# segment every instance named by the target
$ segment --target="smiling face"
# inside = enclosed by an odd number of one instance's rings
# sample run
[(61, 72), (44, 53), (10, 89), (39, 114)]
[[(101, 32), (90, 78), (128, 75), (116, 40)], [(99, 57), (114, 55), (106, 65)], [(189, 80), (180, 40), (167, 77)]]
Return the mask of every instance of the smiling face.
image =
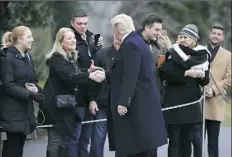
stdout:
[(180, 35), (179, 38), (179, 44), (183, 45), (187, 47), (193, 48), (195, 46), (196, 42), (191, 38), (185, 35)]
[(26, 29), (23, 35), (22, 36), (21, 38), (20, 36), (18, 40), (19, 42), (25, 50), (31, 49), (32, 48), (32, 44), (34, 40), (32, 36), (32, 34), (30, 30), (31, 29)]
[(76, 39), (74, 33), (71, 31), (65, 31), (63, 35), (63, 41), (62, 39), (61, 44), (63, 48), (66, 52), (73, 52), (71, 51), (76, 50)]
[(161, 35), (162, 29), (162, 24), (160, 23), (155, 23), (157, 22), (153, 23), (151, 27), (147, 26), (145, 27), (146, 37), (148, 40), (155, 41), (157, 40), (159, 35)]

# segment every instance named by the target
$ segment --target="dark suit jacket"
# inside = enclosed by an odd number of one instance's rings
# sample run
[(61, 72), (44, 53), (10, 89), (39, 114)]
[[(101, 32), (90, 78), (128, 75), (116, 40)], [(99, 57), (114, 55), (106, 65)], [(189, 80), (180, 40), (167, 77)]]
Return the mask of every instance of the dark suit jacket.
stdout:
[[(155, 82), (155, 78), (153, 74), (152, 67), (153, 62), (152, 60), (152, 56), (148, 47), (141, 37), (137, 33), (133, 32), (126, 37), (121, 46), (115, 59), (115, 62), (112, 67), (108, 78), (110, 79), (110, 94), (111, 108), (113, 119), (113, 123), (116, 148), (116, 154), (120, 156), (126, 156), (150, 150), (166, 144), (167, 140), (164, 120), (159, 99), (159, 94)], [(119, 116), (117, 109), (118, 104), (128, 107), (128, 113), (124, 116)]]

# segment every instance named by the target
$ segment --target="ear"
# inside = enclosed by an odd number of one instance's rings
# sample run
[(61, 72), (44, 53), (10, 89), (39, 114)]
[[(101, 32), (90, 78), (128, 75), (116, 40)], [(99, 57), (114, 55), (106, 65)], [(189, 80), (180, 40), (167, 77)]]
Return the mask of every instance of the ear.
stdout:
[(224, 42), (225, 38), (225, 33), (223, 31), (222, 38), (222, 42)]
[(21, 44), (22, 38), (23, 37), (18, 37), (17, 39), (17, 43), (20, 44)]
[(146, 25), (144, 29), (145, 30), (149, 30), (150, 29), (148, 25)]
[(62, 40), (60, 43), (61, 47), (62, 46), (64, 45)]
[(71, 20), (70, 23), (73, 28), (73, 20)]

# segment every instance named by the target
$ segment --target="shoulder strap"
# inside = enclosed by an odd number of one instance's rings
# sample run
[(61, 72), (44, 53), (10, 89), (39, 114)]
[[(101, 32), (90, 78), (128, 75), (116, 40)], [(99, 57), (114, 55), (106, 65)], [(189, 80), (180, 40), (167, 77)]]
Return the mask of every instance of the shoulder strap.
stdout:
[(81, 71), (78, 67), (76, 61), (71, 61), (72, 65), (73, 65), (76, 72), (76, 73), (80, 73)]

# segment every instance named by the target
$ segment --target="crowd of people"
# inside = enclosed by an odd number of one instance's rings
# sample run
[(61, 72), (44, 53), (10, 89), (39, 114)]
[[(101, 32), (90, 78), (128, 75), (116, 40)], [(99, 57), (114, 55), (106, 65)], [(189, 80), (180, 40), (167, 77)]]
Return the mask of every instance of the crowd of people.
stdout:
[[(46, 152), (46, 157), (103, 157), (105, 142), (108, 134), (110, 152), (115, 150), (115, 157), (157, 157), (157, 148), (168, 143), (168, 157), (191, 157), (193, 144), (193, 151), (194, 157), (202, 157), (203, 130), (202, 128), (204, 123), (208, 138), (208, 151), (209, 157), (219, 157), (218, 141), (221, 123), (224, 117), (224, 103), (220, 94), (225, 92), (227, 87), (231, 85), (231, 53), (221, 46), (224, 40), (224, 27), (220, 24), (214, 24), (210, 30), (208, 43), (204, 45), (199, 44), (199, 34), (197, 26), (193, 24), (188, 24), (180, 30), (175, 42), (172, 43), (163, 27), (163, 20), (158, 14), (149, 14), (141, 23), (141, 29), (136, 30), (132, 18), (125, 14), (118, 14), (110, 20), (113, 30), (113, 44), (108, 47), (104, 47), (103, 36), (88, 31), (88, 14), (82, 10), (77, 10), (72, 15), (70, 28), (59, 28), (51, 51), (46, 54), (46, 63), (49, 70), (49, 74), (44, 87), (39, 87), (33, 59), (30, 52), (34, 40), (30, 28), (25, 26), (18, 26), (3, 35), (0, 57), (0, 78), (1, 82), (0, 99), (0, 125), (8, 137), (3, 142), (2, 157), (23, 157), (23, 149), (27, 135), (34, 131), (37, 125), (52, 125), (53, 127), (46, 128), (48, 135), (48, 142)], [(40, 110), (36, 121), (33, 103), (38, 101)], [(82, 124), (81, 121), (105, 119), (108, 120), (94, 123)], [(185, 103), (193, 103), (184, 107), (174, 108)], [(173, 109), (163, 111), (162, 108), (173, 108)], [(214, 78), (215, 82), (210, 78)]]

